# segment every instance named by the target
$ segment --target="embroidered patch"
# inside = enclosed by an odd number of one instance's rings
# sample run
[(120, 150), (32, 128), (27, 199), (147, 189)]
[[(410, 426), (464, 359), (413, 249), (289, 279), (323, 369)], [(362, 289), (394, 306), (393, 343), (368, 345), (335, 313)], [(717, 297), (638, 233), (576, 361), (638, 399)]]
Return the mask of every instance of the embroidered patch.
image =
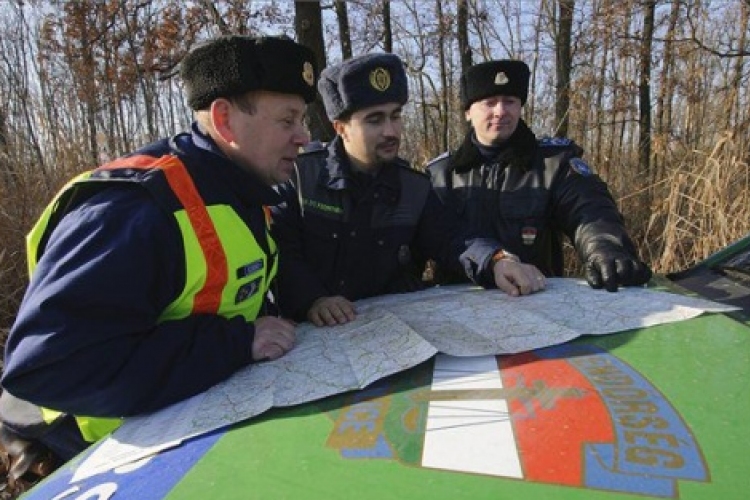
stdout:
[(569, 138), (557, 137), (544, 137), (539, 140), (539, 144), (542, 146), (566, 146), (571, 145), (573, 141)]
[(236, 274), (238, 279), (249, 276), (263, 269), (264, 265), (262, 258), (255, 261), (247, 264), (237, 269)]
[(381, 92), (386, 91), (390, 87), (391, 83), (391, 75), (385, 68), (379, 67), (370, 72), (369, 78), (371, 86), (375, 89)]
[(584, 160), (580, 158), (574, 157), (569, 160), (569, 163), (573, 171), (574, 171), (583, 176), (589, 176), (593, 175), (593, 171)]
[(343, 208), (338, 206), (325, 204), (316, 200), (309, 199), (307, 198), (303, 198), (302, 203), (304, 207), (318, 210), (322, 212), (332, 213), (337, 215), (343, 214)]
[(241, 286), (237, 292), (235, 299), (235, 304), (238, 304), (248, 299), (254, 295), (258, 292), (260, 288), (261, 278), (259, 277), (252, 281)]

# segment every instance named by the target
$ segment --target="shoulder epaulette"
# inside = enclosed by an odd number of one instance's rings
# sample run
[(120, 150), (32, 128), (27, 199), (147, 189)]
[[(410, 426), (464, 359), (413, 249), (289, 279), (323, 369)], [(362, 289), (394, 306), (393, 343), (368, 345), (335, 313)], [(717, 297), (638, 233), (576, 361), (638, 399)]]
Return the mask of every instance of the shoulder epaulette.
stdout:
[(444, 159), (450, 156), (450, 151), (445, 151), (445, 152), (434, 158), (427, 163), (427, 165), (429, 165), (436, 162)]
[(451, 151), (447, 151), (434, 158), (427, 162), (425, 166), (425, 171), (429, 170), (432, 166), (440, 162), (447, 160), (451, 155)]

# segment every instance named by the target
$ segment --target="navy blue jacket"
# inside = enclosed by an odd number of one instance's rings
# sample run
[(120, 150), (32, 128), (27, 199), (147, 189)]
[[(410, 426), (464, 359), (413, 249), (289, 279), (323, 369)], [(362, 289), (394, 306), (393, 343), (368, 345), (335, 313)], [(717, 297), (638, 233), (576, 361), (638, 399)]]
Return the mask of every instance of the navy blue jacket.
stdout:
[[(182, 291), (186, 277), (181, 235), (174, 218), (142, 187), (133, 183), (111, 183), (69, 209), (51, 234), (35, 270), (8, 339), (2, 384), (11, 394), (34, 403), (79, 415), (121, 417), (155, 410), (205, 390), (251, 362), (254, 327), (241, 317), (228, 319), (215, 315), (203, 314), (157, 324), (160, 314)], [(277, 193), (227, 159), (210, 139), (199, 133), (194, 125), (192, 134), (184, 134), (149, 145), (136, 153), (158, 156), (172, 152), (180, 155), (205, 201), (220, 200), (233, 206), (256, 235), (258, 242), (265, 242), (265, 220), (262, 206), (278, 203)]]
[(432, 189), (428, 175), (410, 168), (408, 163), (400, 159), (382, 167), (374, 178), (361, 174), (354, 174), (349, 164), (340, 138), (336, 138), (327, 148), (303, 154), (297, 159), (297, 177), (279, 188), (284, 200), (283, 204), (274, 208), (274, 234), (280, 249), (279, 291), (281, 312), (297, 320), (303, 320), (312, 303), (320, 297), (339, 295), (355, 300), (387, 293), (411, 291), (422, 287), (421, 274), (427, 259), (433, 259), (457, 273), (463, 273), (478, 281), (492, 283), (492, 275), (488, 270), (492, 256), (499, 247), (494, 240), (484, 240), (462, 229), (458, 218), (441, 203)]
[(568, 139), (537, 139), (524, 122), (520, 121), (518, 127), (505, 148), (500, 150), (494, 158), (486, 159), (472, 139), (473, 130), (466, 135), (462, 144), (456, 151), (436, 158), (428, 166), (436, 193), (440, 198), (467, 226), (497, 239), (506, 250), (517, 255), (524, 262), (533, 264), (547, 276), (562, 276), (564, 269), (563, 243), (566, 236), (573, 243), (582, 262), (586, 262), (589, 255), (604, 245), (621, 249), (635, 258), (637, 254), (635, 247), (625, 228), (624, 221), (606, 185), (581, 159), (582, 149)]

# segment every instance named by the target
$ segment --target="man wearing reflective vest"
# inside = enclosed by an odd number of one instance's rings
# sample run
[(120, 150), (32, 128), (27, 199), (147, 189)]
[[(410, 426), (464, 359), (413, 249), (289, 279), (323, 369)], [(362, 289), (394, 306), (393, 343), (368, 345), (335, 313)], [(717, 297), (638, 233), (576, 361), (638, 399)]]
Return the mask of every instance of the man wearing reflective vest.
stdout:
[(74, 179), (53, 199), (27, 238), (31, 281), (7, 341), (0, 407), (3, 453), (11, 458), (11, 479), (17, 479), (29, 457), (41, 450), (65, 461), (119, 425), (121, 417), (154, 411), (204, 391), (250, 363), (280, 357), (294, 347), (294, 324), (277, 317), (269, 294), (277, 269), (277, 248), (269, 232), (268, 206), (278, 203), (278, 196), (271, 186), (289, 180), (297, 153), (309, 140), (303, 121), (307, 103), (315, 99), (316, 68), (312, 51), (287, 38), (226, 36), (199, 45), (187, 55), (180, 66), (188, 103), (196, 114), (190, 131), (154, 143)]

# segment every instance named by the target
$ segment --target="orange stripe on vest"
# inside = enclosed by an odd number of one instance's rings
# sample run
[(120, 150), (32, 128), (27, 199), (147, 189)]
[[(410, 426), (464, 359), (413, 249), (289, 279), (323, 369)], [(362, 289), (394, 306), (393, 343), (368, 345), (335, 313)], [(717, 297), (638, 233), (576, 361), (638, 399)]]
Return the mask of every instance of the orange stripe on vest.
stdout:
[(152, 168), (160, 168), (164, 173), (171, 188), (185, 209), (189, 220), (195, 232), (207, 263), (207, 277), (202, 289), (196, 294), (192, 312), (214, 314), (218, 312), (220, 306), (222, 292), (228, 280), (228, 265), (225, 253), (204, 202), (183, 163), (175, 156), (154, 157), (145, 155), (135, 155), (130, 157), (120, 158), (98, 168), (105, 170), (120, 168), (147, 169)]

